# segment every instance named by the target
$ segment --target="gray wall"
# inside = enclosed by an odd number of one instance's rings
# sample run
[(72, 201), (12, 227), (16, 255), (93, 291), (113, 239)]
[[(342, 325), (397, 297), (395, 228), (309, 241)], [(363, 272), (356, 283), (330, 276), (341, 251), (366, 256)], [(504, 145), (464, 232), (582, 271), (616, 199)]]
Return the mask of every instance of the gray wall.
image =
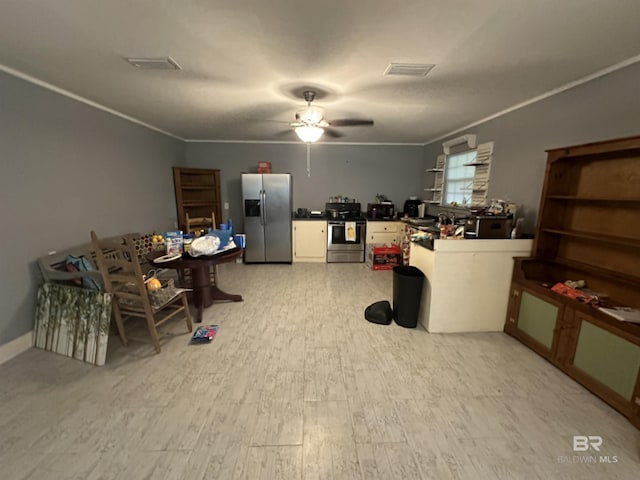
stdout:
[(424, 187), (423, 172), (423, 146), (322, 145), (316, 144), (311, 146), (311, 176), (307, 175), (306, 145), (301, 144), (219, 143), (194, 142), (186, 144), (186, 162), (188, 166), (200, 168), (215, 168), (221, 170), (222, 192), (222, 202), (229, 202), (229, 211), (223, 211), (224, 220), (231, 218), (238, 227), (242, 229), (242, 198), (240, 186), (240, 172), (257, 172), (257, 161), (271, 161), (273, 173), (291, 173), (293, 177), (293, 207), (322, 210), (329, 197), (340, 195), (359, 199), (364, 210), (367, 203), (373, 203), (376, 193), (385, 194), (396, 204), (396, 208), (402, 208), (405, 200), (411, 195), (421, 196)]
[[(474, 133), (478, 135), (478, 142), (495, 141), (488, 198), (503, 198), (524, 206), (526, 231), (534, 232), (543, 181), (547, 149), (640, 134), (640, 95), (637, 88), (640, 83), (640, 62), (564, 92), (451, 136), (455, 138), (463, 133)], [(434, 166), (436, 156), (442, 152), (442, 142), (450, 138), (446, 138), (425, 147), (425, 168)]]
[[(322, 209), (329, 195), (343, 195), (359, 198), (364, 208), (379, 192), (389, 196), (400, 210), (408, 195), (422, 196), (430, 181), (423, 169), (432, 167), (445, 139), (426, 146), (312, 145), (311, 150), (311, 178), (306, 173), (306, 146), (297, 144), (184, 143), (0, 72), (0, 210), (4, 224), (0, 270), (4, 280), (0, 295), (0, 345), (32, 329), (35, 291), (40, 281), (34, 259), (50, 251), (88, 242), (91, 228), (103, 236), (135, 231), (147, 233), (174, 227), (175, 213), (171, 165), (222, 169), (222, 201), (230, 203), (230, 210), (224, 212), (224, 220), (230, 217), (241, 227), (240, 172), (255, 171), (258, 160), (272, 161), (274, 172), (292, 172), (294, 179), (294, 208)], [(640, 100), (636, 87), (640, 82), (640, 64), (636, 64), (470, 129), (466, 133), (477, 133), (480, 142), (495, 141), (495, 148), (489, 197), (505, 198), (525, 206), (526, 230), (533, 231), (539, 202), (547, 148), (639, 134)]]
[(33, 327), (35, 292), (40, 280), (35, 260), (48, 252), (90, 242), (89, 233), (91, 229), (104, 236), (136, 231), (145, 233), (172, 227), (175, 220), (175, 206), (171, 166), (182, 164), (184, 151), (184, 143), (94, 108), (0, 72), (0, 189), (2, 196), (0, 207), (3, 224), (0, 272), (3, 287), (0, 291), (0, 345), (30, 331)]

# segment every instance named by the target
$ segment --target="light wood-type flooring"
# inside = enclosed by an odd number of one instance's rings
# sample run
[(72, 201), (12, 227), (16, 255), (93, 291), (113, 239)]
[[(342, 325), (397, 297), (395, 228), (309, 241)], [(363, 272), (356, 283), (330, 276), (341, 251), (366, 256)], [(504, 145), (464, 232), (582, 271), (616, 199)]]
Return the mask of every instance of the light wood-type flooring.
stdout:
[[(95, 367), (51, 353), (33, 349), (0, 366), (0, 478), (10, 480), (84, 479), (89, 480), (315, 479), (632, 479), (640, 476), (640, 432), (614, 410), (520, 343), (501, 333), (465, 334), (429, 334), (425, 330), (369, 324), (362, 316), (367, 304), (392, 297), (392, 272), (372, 272), (362, 264), (226, 265), (220, 268), (221, 288), (244, 296), (245, 302), (217, 304), (205, 311), (205, 322), (221, 325), (212, 344), (191, 346), (183, 324), (178, 324), (157, 356), (149, 345), (134, 343), (125, 349), (116, 336), (110, 339), (107, 366)], [(603, 442), (600, 452), (573, 452), (573, 435), (601, 435)], [(456, 304), (451, 304), (450, 315), (456, 316)]]

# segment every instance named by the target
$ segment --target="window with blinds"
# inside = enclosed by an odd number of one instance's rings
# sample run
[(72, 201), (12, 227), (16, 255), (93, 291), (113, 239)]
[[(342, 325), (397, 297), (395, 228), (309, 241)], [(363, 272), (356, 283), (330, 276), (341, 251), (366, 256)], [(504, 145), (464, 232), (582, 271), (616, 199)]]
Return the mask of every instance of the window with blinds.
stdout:
[(448, 155), (446, 160), (445, 165), (444, 203), (449, 205), (455, 202), (459, 205), (466, 205), (470, 203), (471, 199), (475, 169), (474, 167), (469, 165), (475, 161), (476, 157), (476, 149)]
[[(436, 183), (443, 182), (434, 186), (433, 191), (442, 191), (439, 203), (444, 206), (454, 203), (460, 206), (477, 206), (486, 205), (490, 171), (493, 149), (493, 141), (479, 145), (474, 149), (459, 151), (438, 157), (438, 164), (443, 166), (444, 175), (439, 179), (436, 175)], [(437, 167), (434, 171), (438, 171)]]

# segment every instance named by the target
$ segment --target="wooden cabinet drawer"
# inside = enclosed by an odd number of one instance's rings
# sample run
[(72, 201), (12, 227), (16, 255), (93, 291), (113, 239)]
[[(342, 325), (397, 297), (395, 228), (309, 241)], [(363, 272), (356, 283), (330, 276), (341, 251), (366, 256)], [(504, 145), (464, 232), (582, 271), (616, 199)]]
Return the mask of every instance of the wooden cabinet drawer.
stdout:
[(395, 244), (399, 245), (400, 239), (399, 234), (395, 233), (371, 233), (367, 232), (366, 244)]
[(386, 222), (382, 221), (380, 222), (367, 222), (367, 235), (378, 233), (398, 233), (398, 222)]

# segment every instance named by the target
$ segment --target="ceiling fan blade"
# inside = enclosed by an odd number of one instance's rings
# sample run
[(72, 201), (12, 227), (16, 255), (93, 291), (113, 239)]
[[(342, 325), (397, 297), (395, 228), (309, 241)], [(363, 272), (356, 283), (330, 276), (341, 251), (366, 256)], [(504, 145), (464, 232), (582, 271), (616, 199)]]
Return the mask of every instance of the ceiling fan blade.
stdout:
[(334, 129), (329, 128), (325, 128), (324, 131), (324, 132), (328, 137), (337, 138), (343, 137), (343, 134), (339, 132)]
[(329, 121), (330, 125), (335, 127), (338, 126), (342, 127), (347, 126), (370, 126), (374, 125), (374, 120), (358, 119), (338, 119)]

